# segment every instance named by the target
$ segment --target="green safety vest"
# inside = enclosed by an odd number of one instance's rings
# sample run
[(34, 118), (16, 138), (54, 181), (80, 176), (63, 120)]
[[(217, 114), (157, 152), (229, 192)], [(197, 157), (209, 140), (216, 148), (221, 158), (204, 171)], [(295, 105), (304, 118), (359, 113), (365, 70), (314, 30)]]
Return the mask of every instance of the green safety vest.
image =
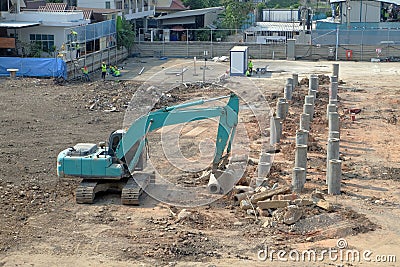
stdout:
[(88, 69), (85, 70), (85, 68), (82, 68), (82, 71), (84, 74), (88, 74)]
[(253, 63), (250, 61), (248, 64), (249, 69), (250, 68), (253, 68)]
[(106, 72), (107, 70), (107, 65), (106, 64), (102, 64), (101, 66), (102, 70), (102, 72)]

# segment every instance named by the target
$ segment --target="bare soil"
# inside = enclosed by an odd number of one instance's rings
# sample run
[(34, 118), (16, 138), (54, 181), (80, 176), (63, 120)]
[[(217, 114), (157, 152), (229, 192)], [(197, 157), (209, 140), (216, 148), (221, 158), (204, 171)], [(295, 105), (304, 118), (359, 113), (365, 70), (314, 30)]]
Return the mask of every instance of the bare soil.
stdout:
[[(285, 80), (293, 72), (298, 72), (302, 86), (296, 90), (290, 106), (288, 118), (283, 122), (283, 137), (270, 174), (269, 184), (290, 185), (294, 156), (294, 138), (308, 84), (307, 77), (312, 73), (318, 73), (321, 81), (316, 106), (316, 115), (311, 127), (308, 157), (308, 176), (305, 191), (300, 196), (307, 198), (317, 190), (335, 207), (329, 212), (314, 205), (303, 208), (302, 218), (292, 225), (280, 223), (264, 228), (265, 218), (247, 214), (246, 210), (241, 210), (230, 194), (206, 206), (188, 209), (189, 215), (181, 220), (177, 215), (183, 209), (161, 203), (148, 196), (143, 198), (141, 207), (122, 206), (118, 194), (111, 192), (97, 196), (95, 205), (76, 205), (74, 193), (80, 179), (58, 179), (56, 175), (56, 158), (60, 151), (79, 142), (97, 142), (107, 140), (111, 132), (122, 127), (125, 111), (132, 95), (143, 81), (138, 78), (127, 81), (96, 81), (89, 83), (70, 83), (56, 86), (51, 79), (22, 78), (14, 80), (0, 78), (0, 163), (0, 266), (241, 266), (311, 266), (307, 263), (259, 261), (257, 253), (266, 246), (273, 249), (291, 250), (321, 249), (335, 247), (338, 238), (346, 238), (350, 248), (373, 251), (373, 255), (395, 255), (400, 262), (400, 230), (398, 223), (400, 216), (400, 121), (400, 91), (397, 86), (399, 76), (397, 63), (366, 63), (344, 62), (340, 64), (339, 111), (341, 118), (341, 155), (343, 171), (342, 193), (339, 197), (326, 195), (325, 175), (327, 132), (326, 110), (331, 62), (295, 62), (273, 61), (268, 63), (270, 68), (275, 71), (269, 79), (251, 79), (263, 91), (271, 107), (275, 107), (278, 96), (282, 95)], [(200, 96), (215, 96), (227, 90), (212, 86), (201, 88), (181, 85), (170, 93), (169, 97), (156, 107), (179, 103)], [(206, 185), (207, 179), (197, 179), (201, 174), (186, 174), (167, 169), (165, 175), (173, 174), (170, 180), (183, 186)], [(350, 266), (398, 266), (399, 263), (356, 262), (334, 262), (326, 260), (320, 263), (310, 263), (315, 266), (339, 265)], [(251, 156), (257, 159), (260, 142), (251, 117), (242, 119), (252, 135)], [(254, 177), (256, 166), (249, 164), (244, 184)], [(353, 122), (347, 110), (351, 108), (363, 109)], [(150, 146), (154, 158), (159, 154), (155, 144)], [(194, 157), (196, 153), (189, 149), (186, 157)], [(158, 138), (155, 134), (151, 140), (156, 143)]]

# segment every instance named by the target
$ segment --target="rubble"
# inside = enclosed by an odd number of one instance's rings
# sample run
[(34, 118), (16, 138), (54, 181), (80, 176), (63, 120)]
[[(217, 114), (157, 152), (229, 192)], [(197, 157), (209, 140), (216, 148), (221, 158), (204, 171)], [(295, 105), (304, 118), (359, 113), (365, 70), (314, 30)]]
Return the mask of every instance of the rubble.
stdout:
[(261, 209), (273, 209), (287, 207), (289, 204), (289, 200), (267, 200), (263, 201), (259, 201), (255, 204)]
[(271, 190), (269, 190), (255, 194), (251, 197), (251, 201), (253, 204), (271, 197), (275, 195), (289, 192), (292, 189), (288, 186), (282, 186), (284, 187), (279, 187), (275, 189)]
[(283, 218), (285, 224), (290, 225), (295, 223), (302, 217), (303, 213), (302, 209), (298, 207), (295, 205), (291, 205), (287, 207), (287, 210)]

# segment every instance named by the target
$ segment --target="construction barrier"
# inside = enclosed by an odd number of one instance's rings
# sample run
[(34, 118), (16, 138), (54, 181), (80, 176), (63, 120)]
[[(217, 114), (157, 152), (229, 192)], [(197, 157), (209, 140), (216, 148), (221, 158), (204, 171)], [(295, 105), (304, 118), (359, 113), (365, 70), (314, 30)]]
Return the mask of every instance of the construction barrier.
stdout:
[(31, 77), (63, 77), (65, 80), (67, 77), (67, 68), (66, 64), (62, 59), (54, 58), (30, 58), (8, 57), (0, 57), (0, 76), (10, 76), (9, 69), (17, 69), (16, 76)]

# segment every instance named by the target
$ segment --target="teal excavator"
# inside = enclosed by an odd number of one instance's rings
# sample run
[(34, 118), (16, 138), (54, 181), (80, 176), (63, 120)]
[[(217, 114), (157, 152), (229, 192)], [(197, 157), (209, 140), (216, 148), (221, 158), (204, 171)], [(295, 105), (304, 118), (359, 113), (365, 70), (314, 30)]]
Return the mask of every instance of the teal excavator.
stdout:
[[(238, 120), (239, 100), (235, 93), (231, 95), (185, 103), (160, 109), (149, 113), (139, 118), (126, 130), (117, 130), (111, 133), (108, 144), (100, 141), (99, 145), (91, 143), (79, 143), (60, 152), (57, 159), (57, 173), (59, 177), (76, 177), (82, 180), (76, 191), (76, 203), (94, 203), (95, 193), (115, 189), (121, 191), (121, 203), (129, 205), (138, 205), (140, 196), (149, 184), (155, 182), (155, 174), (145, 170), (147, 157), (145, 146), (147, 134), (165, 126), (212, 118), (219, 117), (219, 122), (216, 143), (216, 148), (213, 161), (214, 168), (231, 152), (231, 146)], [(194, 108), (196, 106), (223, 99), (230, 98), (225, 106)]]

